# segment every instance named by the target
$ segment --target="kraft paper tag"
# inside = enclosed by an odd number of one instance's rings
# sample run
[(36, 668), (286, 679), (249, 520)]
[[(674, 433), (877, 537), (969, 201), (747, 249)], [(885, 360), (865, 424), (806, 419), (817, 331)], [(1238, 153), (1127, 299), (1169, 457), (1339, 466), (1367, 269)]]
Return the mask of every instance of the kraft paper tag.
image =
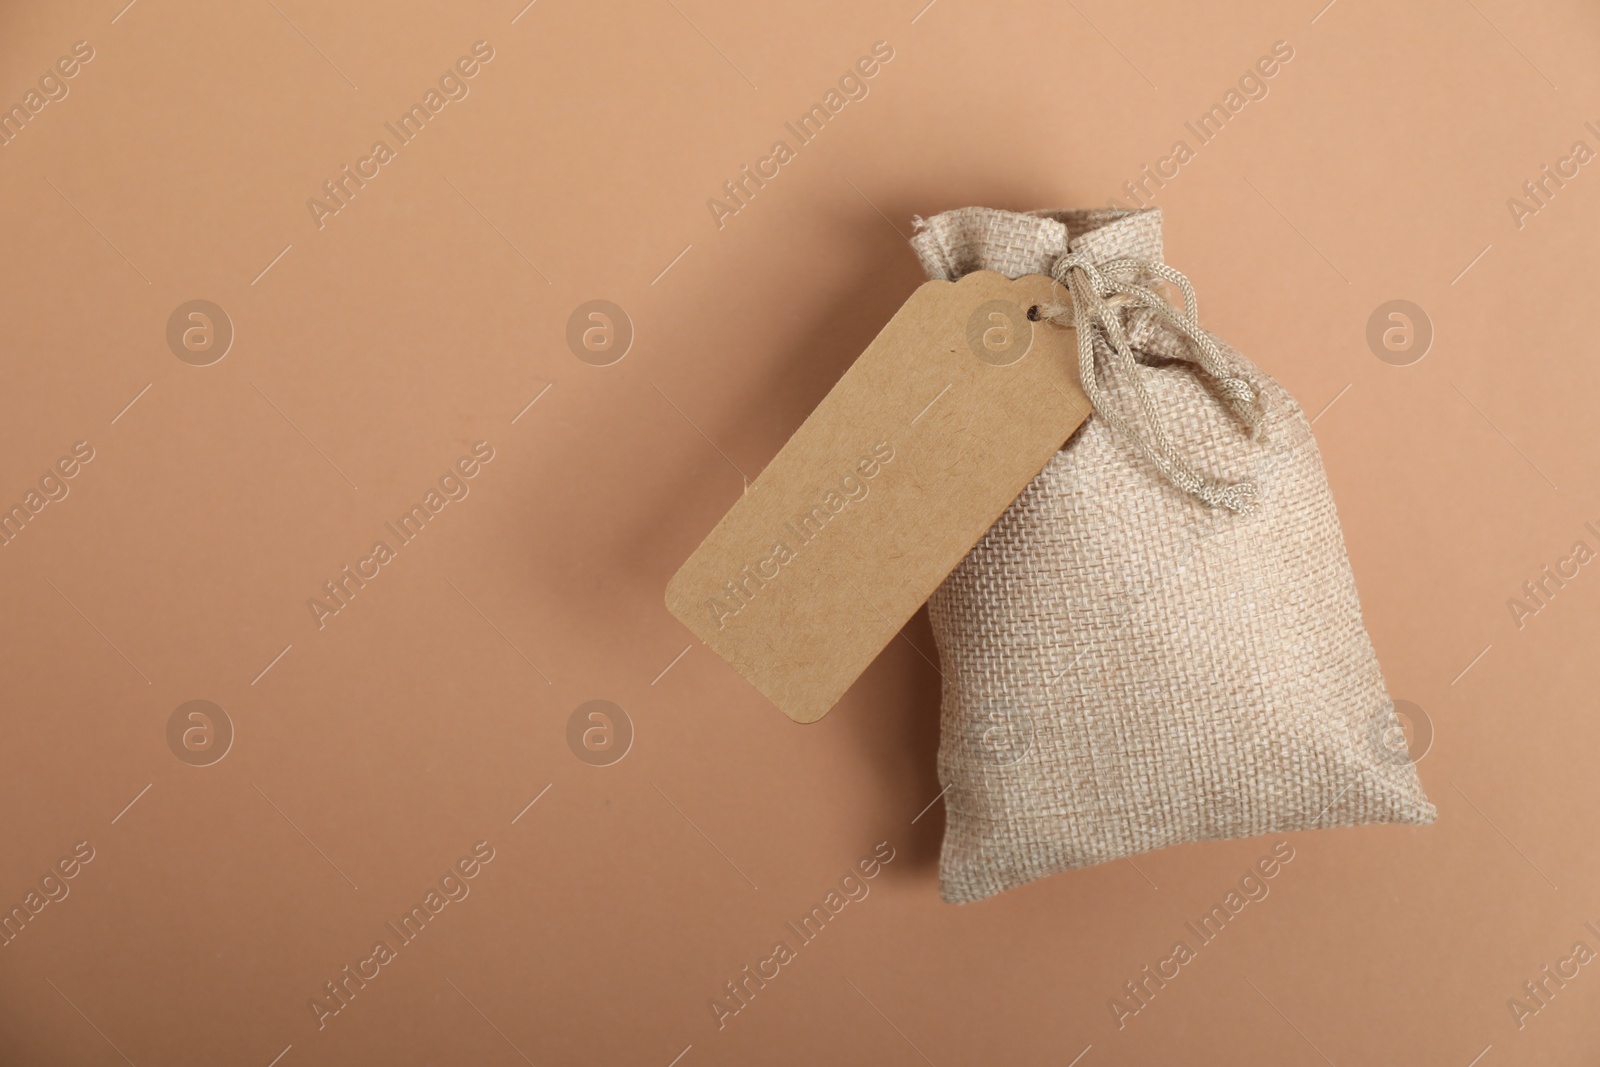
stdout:
[(796, 722), (816, 722), (833, 706), (1090, 413), (1091, 405), (1079, 386), (1075, 333), (1070, 327), (1030, 318), (1030, 309), (1067, 299), (1049, 277), (1034, 274), (1014, 280), (983, 270), (954, 282), (929, 281), (917, 289), (667, 585), (666, 602), (670, 612)]

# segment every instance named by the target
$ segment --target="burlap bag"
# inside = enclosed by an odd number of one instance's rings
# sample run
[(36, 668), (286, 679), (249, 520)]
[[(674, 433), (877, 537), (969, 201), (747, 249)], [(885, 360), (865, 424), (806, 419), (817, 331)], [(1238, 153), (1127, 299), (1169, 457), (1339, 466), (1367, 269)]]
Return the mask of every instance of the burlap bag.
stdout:
[[(944, 678), (939, 770), (948, 817), (941, 860), (942, 896), (952, 903), (972, 902), (1046, 875), (1186, 842), (1370, 823), (1429, 824), (1436, 816), (1411, 761), (1367, 633), (1324, 469), (1307, 418), (1292, 396), (1254, 365), (1207, 333), (1219, 362), (1210, 374), (1194, 363), (1196, 346), (1149, 306), (1112, 306), (1110, 326), (1091, 322), (1095, 411), (941, 586), (928, 605)], [(1122, 272), (1115, 277), (1153, 288), (1160, 283), (1118, 259), (1161, 263), (1161, 212), (1098, 211), (1021, 214), (973, 208), (920, 220), (913, 244), (931, 278), (952, 280), (979, 268), (1014, 276), (1054, 272), (1085, 308), (1095, 300), (1085, 263)], [(1109, 331), (1124, 330), (1130, 357), (1120, 366)], [(1058, 269), (1069, 250), (1080, 267)]]

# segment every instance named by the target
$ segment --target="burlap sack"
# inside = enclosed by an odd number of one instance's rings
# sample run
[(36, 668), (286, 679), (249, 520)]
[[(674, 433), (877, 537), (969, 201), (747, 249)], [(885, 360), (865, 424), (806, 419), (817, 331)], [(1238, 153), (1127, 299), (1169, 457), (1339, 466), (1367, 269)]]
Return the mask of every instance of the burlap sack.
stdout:
[[(948, 817), (941, 862), (942, 896), (954, 904), (975, 901), (1049, 874), (1185, 842), (1381, 822), (1426, 824), (1437, 817), (1410, 759), (1364, 623), (1334, 506), (1308, 420), (1294, 399), (1254, 365), (1210, 335), (1260, 419), (1253, 436), (1214, 381), (1197, 371), (1187, 342), (1147, 308), (1117, 310), (1142, 382), (1176, 453), (1213, 488), (1248, 482), (1249, 495), (1236, 511), (1178, 487), (1124, 429), (1141, 426), (1141, 405), (1102, 330), (1093, 330), (1101, 396), (1092, 415), (942, 585), (928, 605), (944, 678), (939, 770)], [(952, 280), (974, 270), (1049, 274), (1068, 250), (1097, 265), (1126, 257), (1161, 263), (1160, 210), (1020, 214), (973, 208), (920, 220), (913, 244), (931, 278)]]

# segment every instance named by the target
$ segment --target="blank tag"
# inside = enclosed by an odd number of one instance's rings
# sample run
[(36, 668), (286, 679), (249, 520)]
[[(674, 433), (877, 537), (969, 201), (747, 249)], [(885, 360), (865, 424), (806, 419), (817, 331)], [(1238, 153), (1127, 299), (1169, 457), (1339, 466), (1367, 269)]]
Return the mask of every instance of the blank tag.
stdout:
[(1030, 309), (1067, 298), (1049, 277), (1034, 274), (1013, 280), (985, 270), (953, 282), (929, 281), (917, 289), (667, 585), (667, 609), (792, 719), (813, 723), (833, 706), (1090, 413), (1090, 403), (1079, 387), (1074, 330), (1029, 316)]

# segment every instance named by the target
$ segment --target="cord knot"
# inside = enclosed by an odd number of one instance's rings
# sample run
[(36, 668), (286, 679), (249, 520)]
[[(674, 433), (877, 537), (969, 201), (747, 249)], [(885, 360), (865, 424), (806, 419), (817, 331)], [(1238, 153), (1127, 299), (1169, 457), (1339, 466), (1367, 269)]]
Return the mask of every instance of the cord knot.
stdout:
[[(1076, 330), (1081, 384), (1098, 414), (1139, 447), (1171, 484), (1207, 504), (1247, 515), (1255, 507), (1256, 489), (1250, 482), (1224, 483), (1202, 476), (1180, 453), (1163, 428), (1157, 405), (1142, 381), (1143, 375), (1130, 345), (1121, 312), (1122, 307), (1146, 308), (1166, 327), (1183, 339), (1190, 355), (1184, 357), (1207, 377), (1227, 408), (1255, 437), (1260, 431), (1262, 416), (1260, 398), (1254, 385), (1239, 375), (1215, 342), (1199, 325), (1197, 303), (1192, 285), (1180, 271), (1156, 262), (1129, 257), (1098, 263), (1082, 252), (1069, 252), (1056, 259), (1050, 275), (1070, 293), (1071, 305), (1052, 304), (1040, 308), (1044, 318), (1071, 324)], [(1144, 414), (1143, 429), (1114, 412), (1101, 385), (1094, 344), (1096, 328), (1103, 333), (1111, 351), (1111, 363), (1129, 384)], [(1182, 293), (1184, 305), (1181, 315), (1158, 290), (1145, 283), (1153, 278), (1168, 282)]]

